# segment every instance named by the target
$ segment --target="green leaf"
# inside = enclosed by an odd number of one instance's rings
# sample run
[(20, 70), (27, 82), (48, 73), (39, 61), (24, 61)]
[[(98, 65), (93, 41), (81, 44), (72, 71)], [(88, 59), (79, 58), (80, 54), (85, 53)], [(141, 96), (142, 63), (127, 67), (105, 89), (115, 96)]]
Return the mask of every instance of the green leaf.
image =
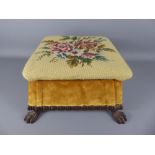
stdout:
[(72, 68), (77, 66), (79, 64), (79, 60), (75, 58), (71, 58), (67, 60), (67, 64)]
[(64, 37), (60, 40), (66, 40), (70, 39), (70, 36), (62, 36)]
[(101, 49), (97, 49), (96, 52), (99, 53), (103, 50)]
[(93, 60), (90, 59), (88, 58), (84, 58), (83, 57), (82, 62), (89, 63)]
[(71, 37), (72, 40), (76, 40), (77, 38), (77, 36), (75, 36)]
[(46, 50), (44, 51), (43, 49), (42, 53), (47, 54), (51, 54), (51, 52)]
[(49, 47), (45, 46), (46, 47), (42, 47), (39, 49), (51, 49)]
[(96, 60), (107, 61), (108, 59), (103, 56), (101, 56), (97, 55), (95, 58)]
[(111, 52), (115, 52), (115, 50), (108, 48), (101, 48), (105, 51)]
[(89, 49), (86, 49), (82, 52), (86, 53), (89, 52)]
[(96, 40), (98, 42), (106, 41), (106, 39), (105, 39), (101, 37)]
[(53, 43), (55, 41), (51, 40), (46, 40), (42, 41), (42, 43)]
[(106, 46), (103, 44), (101, 45), (100, 46), (99, 44), (98, 49), (102, 49)]

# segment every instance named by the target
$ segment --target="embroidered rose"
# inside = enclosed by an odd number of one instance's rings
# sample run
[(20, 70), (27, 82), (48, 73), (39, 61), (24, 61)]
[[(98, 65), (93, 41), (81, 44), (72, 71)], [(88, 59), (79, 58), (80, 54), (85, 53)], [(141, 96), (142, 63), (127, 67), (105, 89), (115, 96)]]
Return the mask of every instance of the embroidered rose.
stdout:
[(84, 58), (93, 59), (96, 55), (97, 54), (91, 53), (83, 53), (82, 56)]
[(73, 47), (69, 44), (67, 43), (55, 42), (53, 43), (49, 46), (52, 51), (66, 52), (72, 51)]
[(85, 49), (83, 48), (90, 49), (94, 48), (98, 45), (97, 44), (95, 41), (86, 41), (80, 40), (82, 41), (79, 41), (75, 43), (75, 47), (81, 49)]
[(90, 37), (74, 36), (64, 36), (63, 38), (58, 41), (50, 40), (46, 40), (44, 41), (45, 45), (43, 46), (45, 47), (41, 48), (45, 50), (40, 53), (42, 53), (39, 58), (40, 59), (45, 56), (51, 57), (50, 63), (51, 62), (55, 62), (61, 59), (65, 60), (67, 64), (71, 67), (76, 67), (74, 66), (80, 65), (83, 67), (85, 64), (90, 66), (93, 61), (104, 61), (109, 60), (102, 54), (104, 53), (101, 54), (102, 51), (109, 51), (114, 52), (114, 50), (106, 47), (105, 46), (103, 42), (103, 38)]

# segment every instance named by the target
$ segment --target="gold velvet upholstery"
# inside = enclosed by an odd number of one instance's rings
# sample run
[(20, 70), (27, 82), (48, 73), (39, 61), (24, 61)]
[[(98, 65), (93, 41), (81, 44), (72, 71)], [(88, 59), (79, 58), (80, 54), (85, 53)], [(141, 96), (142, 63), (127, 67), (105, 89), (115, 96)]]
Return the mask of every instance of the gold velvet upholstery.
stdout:
[(41, 107), (62, 106), (104, 106), (102, 107), (110, 106), (115, 107), (120, 105), (121, 107), (122, 103), (122, 81), (114, 80), (41, 80), (39, 81), (28, 81), (28, 106), (33, 107)]

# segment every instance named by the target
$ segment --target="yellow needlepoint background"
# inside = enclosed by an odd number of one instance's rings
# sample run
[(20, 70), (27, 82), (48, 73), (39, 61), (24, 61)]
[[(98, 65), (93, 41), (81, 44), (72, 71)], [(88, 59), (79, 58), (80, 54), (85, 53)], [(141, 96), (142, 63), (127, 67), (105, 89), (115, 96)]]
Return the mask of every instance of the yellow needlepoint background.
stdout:
[(110, 40), (104, 37), (100, 36), (46, 36), (41, 42), (37, 48), (27, 62), (23, 70), (23, 75), (25, 79), (29, 81), (42, 80), (65, 80), (88, 79), (114, 79), (123, 81), (131, 78), (133, 73), (118, 51), (114, 46)]

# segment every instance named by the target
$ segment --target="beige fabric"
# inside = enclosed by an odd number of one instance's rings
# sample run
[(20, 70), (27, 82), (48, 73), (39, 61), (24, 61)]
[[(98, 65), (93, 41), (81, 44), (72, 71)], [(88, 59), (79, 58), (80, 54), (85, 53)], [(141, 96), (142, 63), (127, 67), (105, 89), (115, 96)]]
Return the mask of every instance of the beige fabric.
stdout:
[(41, 80), (65, 80), (86, 79), (107, 79), (126, 80), (132, 77), (132, 71), (123, 59), (118, 51), (114, 46), (109, 39), (101, 36), (48, 36), (43, 39), (38, 47), (34, 52), (27, 62), (25, 66), (23, 71), (23, 75), (28, 81)]

